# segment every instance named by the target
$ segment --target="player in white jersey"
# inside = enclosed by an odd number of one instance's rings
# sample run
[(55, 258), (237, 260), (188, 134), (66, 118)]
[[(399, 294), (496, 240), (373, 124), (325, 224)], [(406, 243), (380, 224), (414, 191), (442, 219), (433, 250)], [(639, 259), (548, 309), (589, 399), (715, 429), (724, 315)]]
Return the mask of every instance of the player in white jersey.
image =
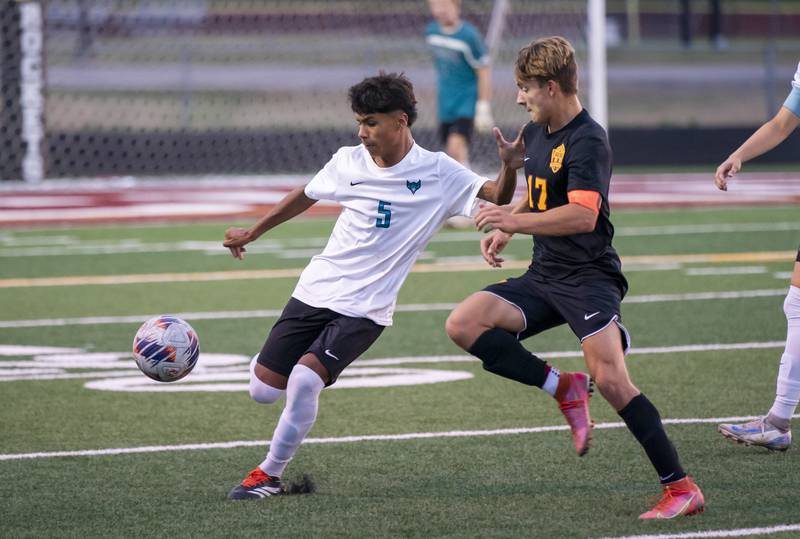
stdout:
[[(326, 247), (307, 265), (279, 320), (274, 325), (262, 349), (251, 363), (250, 396), (259, 403), (273, 403), (285, 393), (286, 405), (275, 428), (266, 459), (227, 495), (229, 499), (257, 499), (285, 492), (280, 477), (315, 421), (320, 390), (334, 383), (343, 369), (371, 346), (392, 319), (399, 289), (421, 251), (446, 219), (455, 215), (470, 216), (477, 198), (504, 205), (511, 200), (516, 184), (516, 170), (503, 164), (495, 182), (479, 176), (441, 152), (430, 152), (415, 144), (410, 129), (417, 115), (412, 84), (402, 75), (384, 74), (366, 79), (349, 89), (349, 98), (358, 126), (359, 146), (340, 148), (305, 187), (293, 190), (252, 228), (228, 228), (224, 244), (236, 258), (242, 258), (247, 245), (274, 227), (298, 215), (321, 199), (337, 201), (343, 208)], [(511, 144), (496, 132), (501, 161), (506, 161)]]
[[(784, 302), (784, 310), (788, 323), (788, 331), (785, 348), (779, 368), (775, 400), (767, 415), (750, 422), (739, 424), (719, 424), (718, 429), (726, 437), (747, 445), (762, 446), (772, 450), (787, 450), (791, 443), (790, 422), (800, 400), (800, 250), (798, 250), (789, 291)], [(792, 90), (775, 117), (763, 125), (739, 148), (730, 155), (716, 170), (715, 179), (716, 186), (722, 190), (727, 190), (727, 181), (741, 169), (743, 163), (770, 150), (786, 139), (800, 123), (800, 62), (792, 83)]]

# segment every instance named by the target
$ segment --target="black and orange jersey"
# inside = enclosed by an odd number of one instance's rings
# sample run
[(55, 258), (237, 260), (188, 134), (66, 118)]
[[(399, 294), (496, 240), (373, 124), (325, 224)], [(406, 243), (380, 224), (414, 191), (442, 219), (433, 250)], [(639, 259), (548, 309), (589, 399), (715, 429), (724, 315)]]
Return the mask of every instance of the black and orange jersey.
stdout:
[(612, 168), (612, 154), (605, 131), (584, 109), (564, 127), (550, 134), (546, 125), (531, 122), (523, 130), (525, 148), (524, 172), (527, 184), (528, 208), (530, 212), (543, 212), (569, 203), (569, 192), (574, 191), (590, 191), (600, 193), (600, 205), (596, 226), (592, 232), (562, 236), (534, 235), (533, 258), (530, 271), (545, 278), (566, 279), (588, 278), (593, 269), (618, 277), (624, 293), (628, 286), (621, 272), (621, 263), (612, 245), (614, 230), (610, 217), (608, 197)]

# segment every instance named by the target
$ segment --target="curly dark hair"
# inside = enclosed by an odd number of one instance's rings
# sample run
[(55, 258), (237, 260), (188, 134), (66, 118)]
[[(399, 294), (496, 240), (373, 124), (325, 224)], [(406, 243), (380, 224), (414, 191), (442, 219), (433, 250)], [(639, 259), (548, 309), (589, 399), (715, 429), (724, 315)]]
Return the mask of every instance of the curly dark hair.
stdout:
[(363, 115), (374, 113), (383, 113), (401, 111), (407, 114), (409, 128), (417, 118), (416, 100), (411, 81), (402, 73), (386, 73), (381, 71), (378, 76), (369, 77), (349, 89), (348, 96), (353, 112)]

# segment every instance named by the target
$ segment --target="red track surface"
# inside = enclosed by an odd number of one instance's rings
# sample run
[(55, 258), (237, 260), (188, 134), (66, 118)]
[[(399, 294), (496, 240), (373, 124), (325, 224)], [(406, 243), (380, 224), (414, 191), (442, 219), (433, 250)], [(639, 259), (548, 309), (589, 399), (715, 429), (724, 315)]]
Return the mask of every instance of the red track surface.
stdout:
[[(120, 181), (116, 180), (84, 182), (53, 181), (37, 186), (6, 184), (0, 186), (0, 228), (122, 222), (135, 223), (218, 219), (229, 220), (261, 216), (298, 183), (297, 179), (291, 178), (284, 182), (274, 180), (240, 181), (235, 178), (219, 178), (219, 181), (205, 179), (201, 181), (180, 180)], [(615, 175), (610, 196), (612, 209), (636, 207), (682, 207), (691, 206), (800, 204), (800, 173), (743, 174), (732, 181), (728, 192), (717, 191), (710, 174)], [(340, 209), (336, 204), (320, 202), (309, 210), (308, 215), (334, 216)], [(520, 196), (525, 191), (520, 184)]]

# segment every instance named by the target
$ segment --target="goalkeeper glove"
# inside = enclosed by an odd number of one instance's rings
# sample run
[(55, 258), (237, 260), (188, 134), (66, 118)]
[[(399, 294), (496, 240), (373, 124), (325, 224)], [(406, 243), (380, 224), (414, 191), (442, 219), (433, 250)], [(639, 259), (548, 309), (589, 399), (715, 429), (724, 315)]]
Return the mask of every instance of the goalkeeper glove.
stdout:
[(490, 102), (486, 100), (479, 100), (476, 104), (476, 108), (474, 122), (475, 129), (481, 133), (487, 133), (491, 131), (492, 127), (494, 127), (494, 120), (492, 116)]

